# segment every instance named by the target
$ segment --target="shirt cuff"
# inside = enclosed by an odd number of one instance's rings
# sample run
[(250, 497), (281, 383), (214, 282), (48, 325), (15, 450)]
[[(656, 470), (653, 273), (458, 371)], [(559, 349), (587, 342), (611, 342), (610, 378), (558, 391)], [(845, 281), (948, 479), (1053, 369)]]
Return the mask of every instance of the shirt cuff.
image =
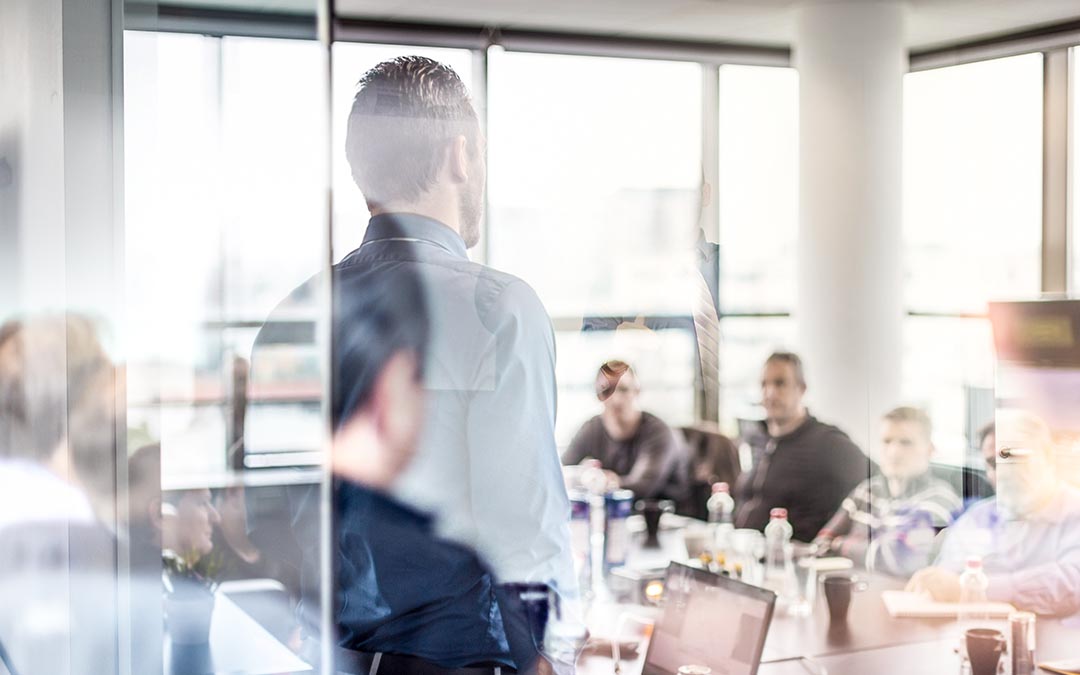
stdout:
[(987, 600), (994, 602), (1011, 602), (1016, 593), (1015, 582), (1011, 574), (998, 574), (989, 576), (989, 583), (987, 589)]

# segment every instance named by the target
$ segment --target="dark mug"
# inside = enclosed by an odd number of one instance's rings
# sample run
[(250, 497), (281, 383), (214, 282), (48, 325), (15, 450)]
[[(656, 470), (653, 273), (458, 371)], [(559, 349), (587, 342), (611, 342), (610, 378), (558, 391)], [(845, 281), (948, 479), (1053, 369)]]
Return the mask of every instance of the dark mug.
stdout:
[(867, 589), (867, 584), (851, 574), (835, 574), (826, 576), (822, 580), (824, 593), (830, 616), (830, 620), (835, 623), (845, 622), (847, 617), (854, 592), (861, 592)]
[(650, 499), (643, 499), (636, 503), (635, 507), (643, 516), (646, 528), (646, 539), (643, 545), (647, 548), (661, 548), (658, 535), (660, 520), (663, 513), (674, 511), (673, 504), (670, 500)]
[(994, 629), (986, 628), (976, 628), (965, 631), (965, 643), (969, 660), (971, 667), (972, 675), (996, 675), (1001, 657), (1006, 648), (1006, 638), (1002, 632)]

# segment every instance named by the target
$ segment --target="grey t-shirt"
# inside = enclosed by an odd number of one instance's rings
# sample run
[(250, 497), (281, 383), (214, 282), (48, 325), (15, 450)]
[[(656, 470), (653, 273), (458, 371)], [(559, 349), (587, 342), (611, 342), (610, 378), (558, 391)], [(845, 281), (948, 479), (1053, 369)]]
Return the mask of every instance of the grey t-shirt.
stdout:
[(562, 458), (563, 464), (571, 465), (579, 463), (587, 457), (599, 460), (603, 468), (620, 476), (623, 488), (631, 490), (640, 498), (668, 497), (678, 499), (685, 490), (686, 476), (686, 450), (679, 438), (661, 419), (645, 411), (641, 423), (635, 435), (626, 440), (620, 441), (610, 438), (599, 415), (585, 423), (573, 439)]

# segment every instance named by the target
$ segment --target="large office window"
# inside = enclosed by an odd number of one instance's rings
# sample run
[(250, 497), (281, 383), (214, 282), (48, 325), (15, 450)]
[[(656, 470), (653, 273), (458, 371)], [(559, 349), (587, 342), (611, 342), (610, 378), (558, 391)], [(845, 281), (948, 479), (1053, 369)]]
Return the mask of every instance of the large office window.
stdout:
[[(159, 440), (165, 486), (205, 480), (228, 469), (228, 450), (239, 440), (245, 424), (243, 382), (258, 326), (291, 290), (319, 271), (325, 222), (321, 122), (320, 50), (315, 42), (139, 32), (125, 34), (125, 129), (127, 312), (131, 318), (128, 342), (129, 423), (132, 447)], [(248, 412), (250, 454), (265, 450), (316, 450), (321, 436), (318, 355), (312, 343), (309, 355), (275, 364), (280, 378), (272, 387), (254, 383), (250, 393), (257, 401)], [(312, 325), (315, 316), (295, 316), (294, 320)]]
[(1042, 55), (1032, 54), (910, 74), (905, 79), (903, 205), (906, 304), (910, 314), (905, 324), (903, 388), (905, 399), (928, 408), (934, 420), (940, 460), (960, 463), (972, 441), (972, 427), (992, 417), (993, 353), (986, 313), (988, 300), (1037, 297), (1040, 289), (1042, 120)]
[(720, 243), (719, 293), (721, 310), (721, 418), (729, 432), (735, 433), (734, 419), (760, 417), (760, 367), (770, 351), (793, 347), (795, 324), (789, 313), (794, 309), (797, 270), (798, 164), (798, 77), (794, 69), (739, 66), (722, 66), (719, 70), (719, 182), (713, 198), (719, 211)]
[(605, 359), (624, 358), (636, 364), (643, 387), (642, 405), (676, 426), (694, 421), (694, 340), (692, 306), (697, 291), (695, 249), (700, 218), (701, 150), (701, 67), (695, 64), (607, 58), (512, 53), (493, 48), (490, 53), (488, 113), (489, 135), (488, 247), (490, 264), (521, 277), (535, 288), (557, 327), (560, 399), (557, 437), (564, 446), (582, 422), (599, 410), (592, 388), (596, 369)]

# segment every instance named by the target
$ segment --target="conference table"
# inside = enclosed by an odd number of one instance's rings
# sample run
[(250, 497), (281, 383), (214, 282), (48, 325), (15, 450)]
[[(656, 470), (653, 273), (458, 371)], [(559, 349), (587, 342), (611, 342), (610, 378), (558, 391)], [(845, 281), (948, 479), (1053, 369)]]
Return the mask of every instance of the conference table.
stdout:
[[(854, 595), (847, 622), (839, 625), (831, 624), (824, 598), (819, 592), (810, 616), (793, 617), (778, 608), (774, 615), (765, 644), (759, 675), (804, 675), (818, 673), (832, 675), (865, 675), (894, 673), (908, 675), (955, 675), (960, 672), (960, 658), (955, 649), (959, 641), (960, 628), (956, 621), (948, 619), (895, 618), (889, 614), (881, 597), (882, 591), (903, 589), (904, 580), (855, 571), (869, 585), (868, 590)], [(631, 621), (623, 621), (623, 634), (615, 635), (618, 618), (625, 614), (654, 619), (660, 614), (657, 608), (615, 602), (603, 589), (601, 581), (597, 600), (588, 608), (586, 621), (592, 633), (605, 646), (588, 648), (577, 662), (579, 675), (609, 675), (615, 671), (608, 644), (611, 639), (641, 640), (632, 658), (621, 661), (621, 674), (635, 675), (641, 672), (648, 641), (648, 631)], [(1080, 616), (1062, 619), (1039, 616), (1036, 626), (1036, 661), (1080, 658)], [(988, 623), (1007, 633), (1005, 619)]]
[(210, 625), (209, 643), (202, 645), (174, 645), (165, 632), (163, 647), (164, 675), (217, 675), (232, 674), (255, 675), (274, 675), (298, 673), (311, 673), (313, 669), (232, 600), (227, 593), (218, 592)]

